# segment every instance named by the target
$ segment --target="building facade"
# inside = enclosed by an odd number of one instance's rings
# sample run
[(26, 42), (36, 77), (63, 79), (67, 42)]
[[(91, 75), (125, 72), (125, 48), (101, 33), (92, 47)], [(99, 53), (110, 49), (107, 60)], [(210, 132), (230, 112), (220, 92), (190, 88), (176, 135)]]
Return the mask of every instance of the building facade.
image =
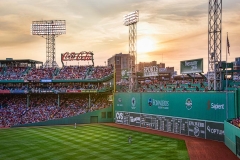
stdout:
[(113, 67), (115, 63), (116, 73), (116, 82), (117, 82), (121, 81), (122, 77), (121, 72), (123, 71), (121, 70), (126, 70), (128, 71), (130, 67), (129, 60), (130, 56), (129, 54), (125, 54), (120, 53), (116, 54), (110, 58), (108, 60), (108, 66), (112, 65)]

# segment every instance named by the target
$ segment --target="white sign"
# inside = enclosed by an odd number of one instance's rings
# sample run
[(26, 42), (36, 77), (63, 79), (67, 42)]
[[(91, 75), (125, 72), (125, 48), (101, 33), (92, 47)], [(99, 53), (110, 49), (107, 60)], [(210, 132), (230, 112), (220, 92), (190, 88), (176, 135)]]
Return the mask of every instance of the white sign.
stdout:
[(152, 66), (148, 67), (144, 67), (144, 77), (147, 77), (158, 76), (158, 66)]

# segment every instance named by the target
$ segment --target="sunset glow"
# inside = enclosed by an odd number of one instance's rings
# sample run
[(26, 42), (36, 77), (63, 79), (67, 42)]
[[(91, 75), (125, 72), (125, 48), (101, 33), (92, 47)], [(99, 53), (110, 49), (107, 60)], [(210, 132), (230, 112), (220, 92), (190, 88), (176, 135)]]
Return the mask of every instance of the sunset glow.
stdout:
[(155, 49), (155, 45), (153, 39), (148, 37), (144, 37), (146, 38), (139, 39), (137, 42), (137, 50), (138, 54), (142, 54), (153, 51)]
[[(46, 40), (41, 37), (30, 35), (30, 26), (32, 21), (47, 20), (66, 20), (66, 34), (59, 36), (56, 40), (56, 59), (58, 64), (61, 65), (61, 53), (69, 52), (92, 51), (94, 54), (95, 65), (104, 65), (107, 60), (115, 54), (120, 53), (129, 53), (128, 43), (129, 45), (129, 27), (123, 25), (123, 16), (135, 10), (139, 10), (139, 21), (137, 24), (137, 46), (138, 62), (148, 62), (156, 60), (159, 64), (162, 60), (165, 65), (175, 67), (179, 74), (180, 61), (184, 60), (200, 58), (204, 58), (204, 72), (207, 73), (208, 61), (208, 1), (195, 1), (187, 0), (177, 1), (155, 0), (157, 1), (141, 0), (130, 0), (126, 2), (118, 0), (103, 0), (99, 1), (85, 0), (64, 0), (60, 1), (54, 0), (43, 0), (39, 1), (25, 0), (10, 0), (6, 1), (0, 1), (0, 44), (1, 50), (0, 59), (12, 58), (15, 59), (31, 59), (45, 62), (46, 58)], [(239, 42), (240, 33), (239, 31), (240, 25), (240, 0), (223, 0), (222, 23), (222, 60), (225, 61), (226, 35), (227, 31), (231, 47), (231, 55), (227, 60), (232, 63), (239, 54), (240, 47)]]

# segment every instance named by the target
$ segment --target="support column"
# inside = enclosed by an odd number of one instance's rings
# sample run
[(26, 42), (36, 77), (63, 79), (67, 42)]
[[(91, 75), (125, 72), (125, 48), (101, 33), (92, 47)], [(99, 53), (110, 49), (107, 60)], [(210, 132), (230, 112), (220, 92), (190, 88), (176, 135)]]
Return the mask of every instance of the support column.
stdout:
[(89, 93), (89, 103), (88, 106), (90, 110), (91, 104), (91, 97)]
[(28, 93), (27, 95), (27, 108), (29, 108), (29, 99), (30, 95)]
[(60, 107), (60, 97), (58, 93), (58, 107)]

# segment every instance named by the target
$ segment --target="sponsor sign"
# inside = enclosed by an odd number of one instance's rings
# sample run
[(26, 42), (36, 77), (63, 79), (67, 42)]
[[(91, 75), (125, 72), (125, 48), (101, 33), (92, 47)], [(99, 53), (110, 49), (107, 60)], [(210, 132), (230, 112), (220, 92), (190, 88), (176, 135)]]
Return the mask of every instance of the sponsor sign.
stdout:
[(124, 115), (123, 112), (116, 112), (116, 120), (115, 118), (116, 123), (123, 123), (123, 119)]
[(187, 110), (190, 110), (192, 107), (192, 100), (189, 98), (187, 98), (185, 103)]
[(81, 90), (82, 93), (87, 93), (85, 92), (90, 93), (96, 93), (98, 91), (96, 90)]
[(189, 136), (220, 141), (224, 141), (224, 123), (206, 121), (200, 120), (191, 119), (176, 117), (167, 116), (159, 115), (144, 114), (140, 113), (124, 112), (116, 112), (116, 123), (126, 124), (128, 125), (139, 126), (141, 127), (154, 129), (162, 131), (174, 133)]
[(0, 90), (0, 94), (1, 93), (7, 94), (5, 93), (10, 94), (10, 90)]
[(181, 61), (180, 64), (180, 73), (183, 74), (198, 73), (203, 73), (203, 59), (193, 59), (195, 60), (191, 60)]
[(158, 100), (150, 98), (148, 100), (148, 105), (151, 106), (157, 106), (159, 110), (160, 109), (169, 109), (169, 101), (163, 100)]
[(124, 79), (128, 79), (129, 78), (129, 74), (127, 69), (122, 69), (121, 72), (121, 78)]
[(16, 94), (21, 94), (28, 93), (28, 91), (26, 90), (12, 90), (9, 92)]
[(209, 100), (207, 103), (207, 110), (212, 110), (210, 109), (215, 110), (224, 110), (224, 104), (220, 103), (213, 103)]
[(188, 126), (189, 136), (199, 137), (201, 138), (205, 138), (205, 121), (192, 120), (188, 120)]
[(39, 93), (53, 93), (53, 91), (51, 90), (40, 90)]
[(216, 123), (210, 122), (206, 122), (206, 139), (210, 139), (220, 141), (224, 141), (224, 124), (222, 123)]
[(158, 76), (158, 66), (152, 66), (148, 67), (144, 67), (144, 77), (147, 77)]
[(94, 93), (98, 91), (96, 90), (88, 90), (74, 89), (67, 89), (66, 92), (69, 93)]
[(80, 93), (81, 91), (82, 90), (77, 90), (67, 89), (66, 92), (69, 93)]
[(121, 106), (123, 106), (122, 102), (122, 98), (119, 97), (117, 100), (117, 106), (123, 107)]
[(47, 83), (51, 83), (53, 81), (50, 79), (41, 79), (40, 82)]
[(130, 108), (135, 109), (136, 109), (136, 101), (135, 97), (132, 97), (131, 102), (132, 107)]
[(140, 122), (141, 122), (140, 118), (140, 114), (138, 113), (130, 113), (130, 125), (139, 126), (140, 126)]

